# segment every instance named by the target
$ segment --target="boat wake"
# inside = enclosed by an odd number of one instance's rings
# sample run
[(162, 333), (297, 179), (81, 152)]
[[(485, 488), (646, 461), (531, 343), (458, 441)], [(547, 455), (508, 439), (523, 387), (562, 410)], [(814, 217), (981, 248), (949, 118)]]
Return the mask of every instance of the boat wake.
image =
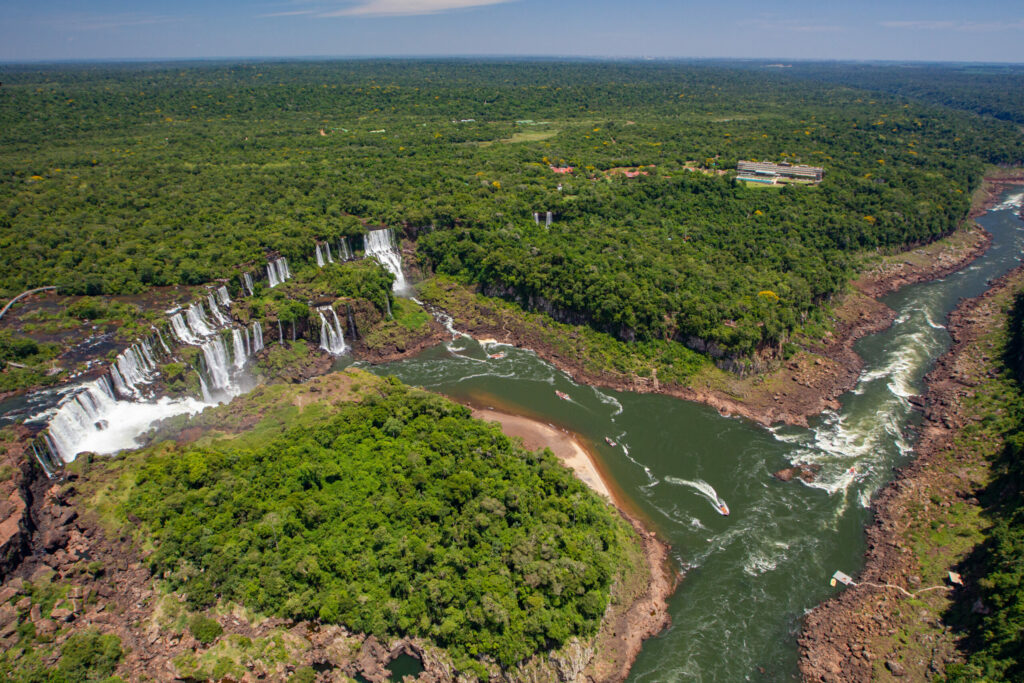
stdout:
[(708, 501), (719, 514), (723, 514), (722, 509), (728, 510), (723, 499), (719, 496), (714, 488), (706, 482), (700, 479), (692, 481), (669, 476), (664, 478), (667, 483), (679, 486), (684, 486), (692, 488)]

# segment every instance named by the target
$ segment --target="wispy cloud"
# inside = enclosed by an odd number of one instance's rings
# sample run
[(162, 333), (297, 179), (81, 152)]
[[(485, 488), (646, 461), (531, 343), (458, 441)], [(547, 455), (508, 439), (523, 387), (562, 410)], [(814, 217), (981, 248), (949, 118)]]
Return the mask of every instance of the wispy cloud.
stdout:
[(930, 31), (936, 30), (943, 31), (974, 32), (978, 33), (1011, 30), (1024, 30), (1024, 20), (997, 22), (984, 22), (937, 20), (904, 20), (902, 21), (884, 21), (879, 24), (885, 28), (904, 29)]
[(283, 11), (263, 14), (257, 15), (257, 18), (267, 18), (293, 16), (308, 15), (317, 14), (317, 10), (308, 9), (306, 10), (301, 10)]

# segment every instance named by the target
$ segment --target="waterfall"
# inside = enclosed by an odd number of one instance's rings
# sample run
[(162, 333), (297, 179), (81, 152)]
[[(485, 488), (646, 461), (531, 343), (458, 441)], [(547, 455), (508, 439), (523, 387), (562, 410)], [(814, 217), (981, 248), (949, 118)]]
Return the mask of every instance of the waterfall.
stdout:
[(546, 211), (545, 227), (550, 227), (553, 221), (553, 215), (551, 211)]
[(279, 258), (267, 263), (267, 270), (270, 287), (274, 287), (282, 283), (291, 277), (290, 271), (285, 257), (279, 257)]
[(391, 229), (382, 229), (368, 232), (364, 240), (366, 255), (372, 257), (396, 276), (392, 289), (397, 293), (404, 294), (408, 289), (401, 265), (401, 257), (394, 243)]
[(221, 306), (226, 308), (230, 306), (231, 300), (228, 292), (227, 287), (222, 285), (218, 288), (216, 292), (218, 300)]
[(339, 253), (340, 257), (343, 261), (347, 261), (353, 258), (351, 250), (348, 241), (347, 237), (343, 237), (339, 239)]
[(157, 334), (160, 343), (166, 354), (170, 356), (172, 354), (162, 335), (158, 327), (153, 327)]
[(253, 281), (250, 274), (247, 272), (242, 274), (242, 282), (244, 291), (248, 292), (249, 297), (254, 295)]
[(294, 343), (296, 340), (296, 322), (293, 320), (291, 323), (291, 339)]
[(315, 256), (317, 264), (319, 268), (323, 268), (325, 265), (325, 260), (318, 242), (315, 246)]
[(262, 327), (260, 321), (254, 321), (252, 334), (253, 340), (253, 344), (252, 353), (255, 355), (264, 349), (264, 343)]
[(252, 348), (248, 328), (246, 327), (241, 327), (244, 334), (245, 352), (247, 357), (252, 354)]
[(202, 374), (197, 371), (196, 373), (199, 379), (200, 387), (204, 402), (212, 404), (213, 400), (206, 383), (202, 376)]
[(120, 450), (137, 447), (136, 436), (145, 432), (154, 421), (184, 413), (195, 414), (206, 405), (192, 398), (173, 400), (166, 397), (154, 402), (118, 400), (107, 375), (79, 386), (75, 392), (66, 396), (52, 412), (45, 437), (51, 449), (65, 462), (71, 462), (79, 452), (92, 452), (103, 454), (115, 453)]
[(119, 396), (129, 397), (133, 395), (133, 392), (127, 386), (119, 372), (116, 365), (112, 365), (110, 368), (110, 375), (113, 386)]
[(326, 250), (326, 254), (327, 260), (330, 263), (334, 263), (331, 252), (329, 242), (325, 242), (324, 245)]
[(280, 318), (277, 322), (278, 322), (279, 334), (279, 343), (283, 345), (283, 330), (281, 320), (280, 322)]
[(126, 397), (136, 396), (140, 393), (135, 385), (149, 383), (151, 379), (151, 374), (156, 368), (151, 358), (147, 358), (144, 352), (140, 352), (138, 345), (132, 345), (116, 357), (115, 365), (111, 365), (111, 377), (116, 390)]
[(533, 215), (533, 219), (534, 217), (535, 224), (539, 225), (540, 221), (540, 216), (539, 212), (534, 212)]
[(354, 321), (350, 305), (346, 305), (347, 313), (348, 330), (353, 339), (358, 339), (358, 335), (356, 327)]
[(194, 333), (201, 337), (211, 336), (213, 332), (205, 315), (201, 302), (191, 304), (186, 312), (186, 316), (189, 326)]
[[(321, 340), (320, 347), (332, 355), (340, 355), (346, 352), (347, 348), (344, 341), (344, 337), (336, 312), (332, 306), (327, 306), (317, 309), (322, 322), (321, 329)], [(330, 323), (324, 312), (329, 310), (331, 317)]]
[(242, 331), (238, 328), (233, 328), (232, 333), (233, 351), (234, 367), (239, 370), (245, 367), (247, 356), (246, 347), (242, 335)]
[(387, 319), (393, 319), (393, 315), (391, 310), (389, 297), (386, 294), (384, 300), (386, 305)]
[(138, 342), (137, 345), (138, 351), (141, 353), (145, 360), (147, 365), (147, 370), (152, 371), (156, 369), (156, 362), (153, 356), (151, 347), (149, 342), (146, 338)]
[(206, 362), (207, 371), (213, 389), (226, 391), (232, 388), (229, 369), (228, 355), (224, 341), (219, 335), (204, 343), (201, 348)]
[(170, 319), (172, 330), (174, 334), (180, 342), (191, 345), (198, 345), (201, 341), (191, 333), (180, 312), (172, 315)]
[(229, 320), (221, 312), (213, 294), (212, 293), (208, 295), (208, 303), (212, 314), (215, 320), (218, 325), (225, 325), (229, 324)]

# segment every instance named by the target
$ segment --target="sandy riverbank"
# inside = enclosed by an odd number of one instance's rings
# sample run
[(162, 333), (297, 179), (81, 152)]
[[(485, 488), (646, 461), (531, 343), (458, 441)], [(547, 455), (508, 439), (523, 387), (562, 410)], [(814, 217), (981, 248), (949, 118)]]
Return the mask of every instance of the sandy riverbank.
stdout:
[(506, 435), (520, 438), (528, 449), (548, 448), (589, 487), (615, 504), (621, 515), (634, 529), (641, 543), (648, 576), (635, 578), (631, 583), (624, 575), (624, 581), (635, 585), (622, 587), (626, 593), (622, 602), (614, 602), (603, 619), (601, 628), (595, 640), (594, 655), (584, 672), (588, 680), (600, 683), (611, 683), (625, 680), (644, 640), (658, 634), (670, 625), (667, 600), (675, 590), (679, 577), (669, 564), (668, 546), (649, 532), (615, 495), (600, 473), (591, 454), (570, 433), (533, 419), (489, 409), (473, 409), (473, 417), (498, 423)]
[(525, 446), (531, 451), (547, 447), (589, 487), (618, 505), (590, 455), (572, 435), (547, 424), (523, 417), (488, 409), (473, 409), (473, 417), (499, 423), (505, 435), (521, 438)]

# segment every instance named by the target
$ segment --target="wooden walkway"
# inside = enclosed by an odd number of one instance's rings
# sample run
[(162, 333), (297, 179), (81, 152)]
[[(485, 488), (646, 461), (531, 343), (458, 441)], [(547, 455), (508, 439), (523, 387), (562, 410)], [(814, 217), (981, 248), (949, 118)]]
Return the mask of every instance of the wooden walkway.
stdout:
[(29, 290), (23, 292), (9, 301), (0, 312), (0, 318), (1, 320), (8, 310), (19, 300), (29, 295), (39, 292), (49, 290), (56, 290), (57, 286), (46, 286)]

